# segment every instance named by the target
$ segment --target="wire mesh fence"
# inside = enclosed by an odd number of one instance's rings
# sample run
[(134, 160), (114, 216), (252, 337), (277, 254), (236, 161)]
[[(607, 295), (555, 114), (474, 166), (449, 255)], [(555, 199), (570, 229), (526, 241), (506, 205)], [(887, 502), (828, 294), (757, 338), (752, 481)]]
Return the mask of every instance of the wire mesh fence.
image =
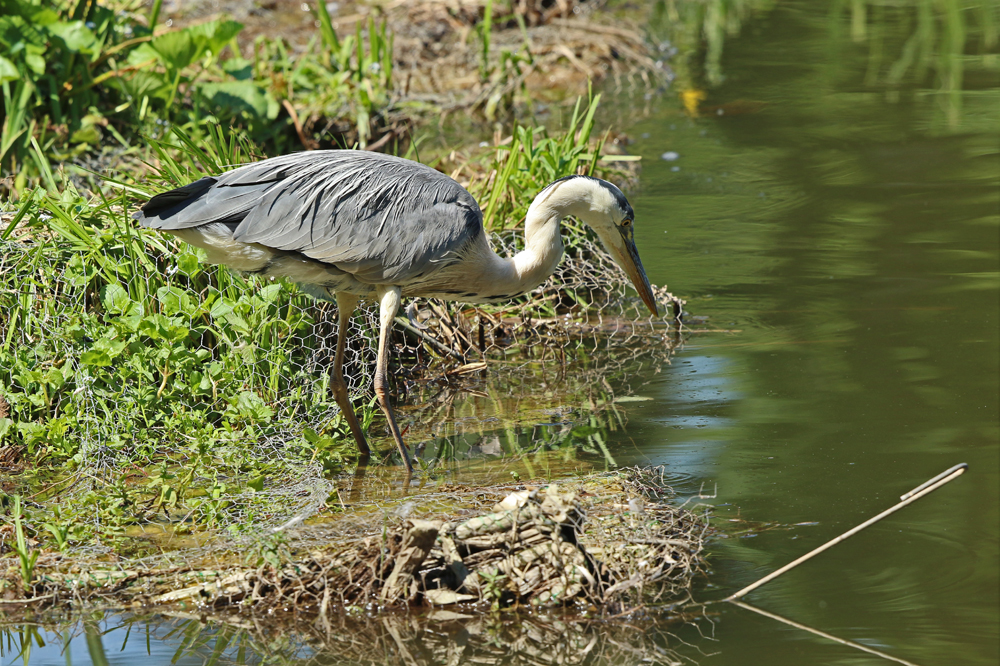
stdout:
[[(131, 554), (146, 566), (210, 557), (212, 550), (252, 541), (299, 524), (321, 512), (339, 492), (337, 474), (352, 457), (354, 445), (329, 387), (337, 330), (336, 304), (311, 298), (295, 285), (234, 274), (223, 268), (201, 265), (190, 248), (122, 225), (88, 246), (33, 232), (3, 246), (0, 266), (0, 462), (19, 473), (9, 491), (28, 495), (29, 525), (38, 533), (63, 529), (60, 548), (81, 560), (121, 549), (132, 538)], [(621, 270), (579, 229), (570, 229), (574, 240), (556, 275), (518, 304), (476, 308), (434, 301), (412, 302), (394, 329), (391, 366), (403, 424), (426, 471), (462, 456), (491, 456), (564, 446), (611, 458), (603, 440), (605, 430), (625, 424), (614, 394), (630, 390), (643, 365), (668, 363), (676, 342), (667, 316), (644, 318)], [(366, 305), (352, 320), (344, 374), (365, 426), (378, 436), (370, 395), (378, 310)], [(526, 436), (510, 425), (520, 407), (502, 408), (512, 402), (527, 404), (550, 425)], [(134, 540), (136, 525), (168, 524), (169, 543)], [(493, 238), (501, 254), (517, 249), (512, 238)], [(656, 293), (667, 313), (677, 300), (660, 288)]]

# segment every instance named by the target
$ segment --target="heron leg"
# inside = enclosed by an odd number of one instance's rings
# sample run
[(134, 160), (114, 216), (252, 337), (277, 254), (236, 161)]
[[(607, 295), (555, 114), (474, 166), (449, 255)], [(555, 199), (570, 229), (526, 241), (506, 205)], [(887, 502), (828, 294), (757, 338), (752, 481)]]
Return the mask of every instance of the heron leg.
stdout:
[(360, 455), (364, 458), (369, 457), (371, 452), (365, 436), (355, 413), (354, 408), (349, 396), (348, 387), (343, 375), (343, 364), (350, 319), (360, 299), (355, 295), (337, 291), (336, 298), (338, 309), (338, 332), (333, 370), (331, 380), (331, 388), (343, 415), (346, 419), (359, 448)]
[(380, 303), (380, 326), (378, 356), (374, 382), (374, 389), (381, 407), (387, 418), (390, 430), (398, 448), (407, 471), (407, 477), (412, 474), (413, 469), (407, 448), (402, 439), (388, 394), (386, 382), (389, 356), (389, 337), (392, 325), (400, 304), (401, 296), (401, 291), (399, 287), (379, 287), (378, 292)]

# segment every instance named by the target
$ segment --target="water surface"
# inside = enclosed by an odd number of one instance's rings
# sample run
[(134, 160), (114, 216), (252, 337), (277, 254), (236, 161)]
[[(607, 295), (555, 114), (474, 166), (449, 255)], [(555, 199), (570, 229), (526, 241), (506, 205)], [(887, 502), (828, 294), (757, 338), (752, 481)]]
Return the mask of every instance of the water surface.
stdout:
[[(653, 400), (631, 414), (629, 437), (642, 442), (640, 459), (686, 471), (695, 485), (718, 486), (719, 515), (803, 525), (717, 542), (708, 597), (722, 597), (893, 504), (901, 494), (957, 462), (968, 462), (971, 474), (752, 594), (749, 600), (774, 612), (921, 664), (994, 664), (998, 657), (998, 521), (998, 323), (1000, 187), (1000, 98), (995, 36), (988, 56), (978, 11), (943, 3), (930, 19), (939, 42), (922, 66), (916, 55), (903, 76), (900, 62), (918, 47), (923, 6), (874, 7), (859, 31), (846, 4), (787, 2), (747, 19), (738, 38), (726, 40), (715, 87), (692, 61), (680, 67), (678, 85), (706, 91), (699, 119), (668, 103), (632, 129), (644, 158), (642, 193), (633, 204), (642, 214), (643, 246), (651, 279), (690, 299), (687, 309), (739, 334), (696, 334), (654, 385)], [(714, 654), (700, 663), (874, 663), (877, 659), (737, 609), (726, 609), (716, 618)], [(961, 28), (967, 41), (952, 54), (941, 40)]]
[[(671, 364), (632, 383), (649, 401), (628, 403), (628, 427), (608, 434), (607, 445), (615, 462), (665, 464), (683, 493), (713, 492), (719, 524), (735, 530), (712, 544), (711, 571), (698, 593), (702, 599), (719, 599), (895, 503), (899, 495), (957, 462), (969, 462), (969, 472), (952, 484), (750, 595), (749, 602), (789, 618), (918, 664), (997, 664), (1000, 638), (1000, 421), (998, 317), (1000, 313), (1000, 75), (996, 5), (952, 2), (846, 3), (802, 2), (663, 3), (654, 14), (665, 54), (678, 47), (673, 86), (637, 104), (623, 95), (612, 111), (632, 120), (633, 151), (643, 155), (642, 190), (632, 197), (641, 252), (652, 282), (668, 285), (711, 332), (692, 332)], [(512, 634), (473, 622), (427, 625), (426, 631), (407, 633), (391, 623), (360, 622), (357, 635), (386, 641), (384, 663), (433, 663), (442, 639), (453, 653), (497, 663), (522, 663), (517, 644), (538, 660), (626, 664), (681, 658), (704, 664), (875, 664), (883, 660), (734, 607), (717, 606), (697, 625), (634, 628), (618, 625), (558, 631), (559, 621), (537, 617), (538, 626), (505, 621)], [(33, 640), (30, 664), (145, 663), (203, 663), (216, 654), (220, 663), (276, 661), (349, 664), (342, 651), (322, 657), (321, 642), (221, 643), (194, 618), (146, 618), (128, 627), (114, 615), (76, 626), (76, 637), (44, 629), (8, 636), (0, 663), (22, 663), (18, 646)], [(608, 636), (637, 650), (606, 649)]]

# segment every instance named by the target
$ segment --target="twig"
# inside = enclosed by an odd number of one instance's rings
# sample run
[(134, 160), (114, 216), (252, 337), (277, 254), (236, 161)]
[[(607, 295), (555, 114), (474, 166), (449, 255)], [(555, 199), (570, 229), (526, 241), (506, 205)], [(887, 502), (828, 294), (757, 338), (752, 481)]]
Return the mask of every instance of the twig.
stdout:
[(50, 599), (55, 597), (55, 593), (49, 593), (51, 594), (36, 597), (15, 599), (0, 599), (0, 604), (29, 604)]
[(552, 21), (552, 24), (588, 32), (614, 35), (631, 40), (636, 43), (642, 43), (643, 39), (639, 33), (625, 29), (595, 24), (591, 22), (587, 22), (570, 19), (557, 18)]
[(446, 354), (458, 361), (464, 363), (466, 359), (455, 352), (437, 340), (414, 327), (403, 317), (395, 317), (395, 323), (412, 333), (441, 352)]
[(380, 139), (373, 143), (366, 146), (363, 150), (370, 151), (376, 151), (381, 148), (385, 145), (395, 136), (395, 132), (390, 129), (387, 133), (383, 135)]
[(901, 496), (901, 502), (808, 553), (726, 598), (723, 600), (732, 602), (753, 590), (794, 568), (822, 552), (843, 541), (864, 529), (951, 481), (961, 475), (968, 467), (966, 463), (960, 463), (922, 484), (913, 490)]
[(760, 609), (741, 601), (731, 600), (732, 604), (778, 621), (788, 625), (850, 647), (869, 653), (887, 660), (910, 666), (917, 666), (916, 664), (874, 649), (858, 643), (829, 634), (820, 630), (804, 625), (783, 617)]
[(315, 142), (308, 139), (305, 135), (304, 130), (297, 113), (294, 107), (287, 98), (281, 102), (284, 108), (285, 108), (293, 122), (296, 131), (301, 143), (306, 150), (314, 150), (316, 147)]

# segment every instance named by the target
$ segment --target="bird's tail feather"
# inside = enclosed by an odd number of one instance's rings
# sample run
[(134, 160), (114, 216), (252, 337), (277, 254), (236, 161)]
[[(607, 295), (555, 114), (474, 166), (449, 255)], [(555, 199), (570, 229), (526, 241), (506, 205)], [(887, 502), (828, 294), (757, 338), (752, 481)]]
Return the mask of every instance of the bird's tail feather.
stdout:
[(133, 217), (143, 226), (166, 231), (186, 229), (214, 223), (237, 225), (260, 200), (273, 183), (260, 183), (222, 187), (218, 177), (205, 177), (179, 188), (153, 196)]

